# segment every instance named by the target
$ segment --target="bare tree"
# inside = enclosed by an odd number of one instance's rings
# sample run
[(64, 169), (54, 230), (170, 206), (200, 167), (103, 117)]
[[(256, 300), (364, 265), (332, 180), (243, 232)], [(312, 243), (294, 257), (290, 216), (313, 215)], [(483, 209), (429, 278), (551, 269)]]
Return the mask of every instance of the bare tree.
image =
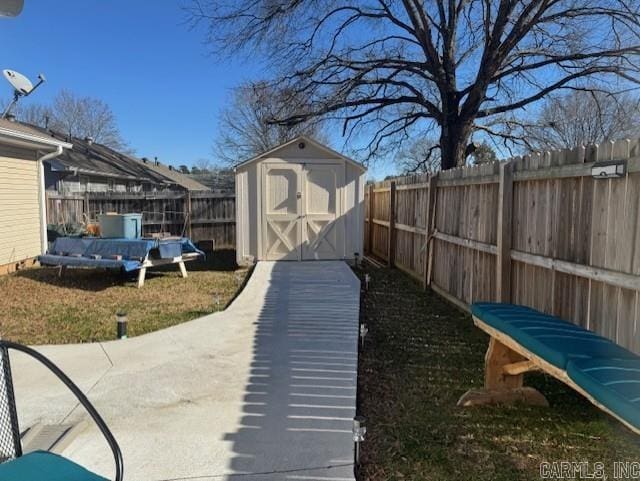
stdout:
[(277, 119), (287, 118), (309, 107), (307, 102), (291, 90), (274, 88), (265, 82), (250, 82), (239, 86), (234, 91), (231, 103), (221, 113), (218, 129), (219, 133), (214, 145), (214, 154), (227, 163), (233, 164), (269, 150), (303, 133), (316, 137), (323, 137), (319, 123), (309, 120), (277, 123)]
[[(401, 171), (406, 174), (421, 173), (435, 173), (441, 169), (442, 160), (440, 154), (440, 146), (437, 139), (426, 137), (418, 137), (417, 140), (413, 140), (408, 147), (401, 149), (395, 157), (395, 161), (399, 166)], [(468, 145), (467, 163), (474, 165), (498, 161), (498, 157), (493, 148), (486, 142), (472, 143)]]
[[(102, 100), (90, 97), (79, 97), (66, 90), (61, 90), (55, 97), (51, 105), (36, 103), (19, 103), (15, 105), (11, 112), (19, 121), (55, 131), (71, 137), (82, 138), (90, 137), (96, 142), (126, 153), (134, 152), (123, 139), (119, 131), (115, 117), (109, 106)], [(0, 101), (0, 107), (4, 108), (8, 101)]]
[(279, 120), (289, 123), (327, 116), (341, 121), (345, 137), (357, 132), (369, 134), (368, 152), (373, 155), (381, 148), (399, 148), (416, 126), (423, 132), (429, 125), (438, 133), (443, 169), (464, 163), (471, 134), (478, 130), (510, 140), (508, 132), (493, 132), (495, 116), (521, 110), (560, 89), (581, 89), (586, 82), (598, 89), (614, 88), (625, 89), (638, 83), (640, 32), (639, 0), (400, 0), (252, 0), (244, 3), (227, 0), (194, 0), (189, 10), (194, 23), (203, 22), (208, 26), (208, 40), (219, 55), (250, 53), (253, 58), (263, 53), (275, 72), (272, 85), (308, 99), (313, 108), (309, 111), (286, 115)]
[(91, 97), (79, 97), (66, 90), (62, 90), (55, 96), (51, 110), (52, 117), (50, 121), (49, 128), (73, 137), (80, 138), (90, 137), (96, 142), (118, 150), (129, 150), (128, 146), (120, 134), (114, 114), (110, 107), (102, 100)]
[(399, 151), (395, 158), (395, 160), (401, 172), (405, 174), (422, 173), (435, 173), (441, 169), (440, 147), (436, 138), (420, 137), (411, 142)]
[[(34, 125), (45, 127), (52, 116), (52, 112), (50, 107), (44, 104), (36, 103), (27, 103), (19, 102), (13, 106), (10, 113), (22, 122), (28, 123)], [(0, 110), (4, 111), (10, 100), (0, 100)]]
[(195, 162), (192, 169), (194, 172), (202, 173), (206, 173), (213, 170), (213, 165), (210, 159), (204, 158), (198, 158)]
[(528, 146), (533, 150), (571, 149), (580, 145), (597, 144), (622, 138), (637, 137), (640, 133), (640, 99), (627, 93), (616, 97), (600, 92), (575, 91), (566, 95), (554, 95), (546, 98), (539, 113), (532, 123), (521, 123), (524, 138)]

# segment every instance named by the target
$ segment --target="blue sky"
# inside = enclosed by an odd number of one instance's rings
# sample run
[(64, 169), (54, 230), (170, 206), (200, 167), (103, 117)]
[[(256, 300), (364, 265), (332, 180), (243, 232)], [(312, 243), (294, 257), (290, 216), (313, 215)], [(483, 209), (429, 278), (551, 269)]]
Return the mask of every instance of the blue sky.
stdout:
[[(13, 19), (0, 19), (1, 68), (9, 68), (19, 71), (35, 81), (39, 72), (46, 74), (47, 83), (23, 102), (48, 102), (61, 89), (67, 89), (78, 95), (97, 97), (108, 103), (116, 115), (121, 132), (139, 156), (157, 157), (165, 163), (193, 165), (200, 158), (212, 158), (211, 149), (217, 126), (216, 116), (229, 97), (232, 87), (245, 80), (260, 77), (262, 67), (258, 62), (245, 60), (223, 61), (210, 56), (203, 42), (203, 32), (189, 29), (179, 0), (108, 0), (66, 0), (62, 1), (26, 0), (22, 15)], [(374, 177), (384, 177), (390, 167), (379, 162), (371, 171)], [(0, 98), (10, 98), (11, 90), (8, 84), (0, 81)]]

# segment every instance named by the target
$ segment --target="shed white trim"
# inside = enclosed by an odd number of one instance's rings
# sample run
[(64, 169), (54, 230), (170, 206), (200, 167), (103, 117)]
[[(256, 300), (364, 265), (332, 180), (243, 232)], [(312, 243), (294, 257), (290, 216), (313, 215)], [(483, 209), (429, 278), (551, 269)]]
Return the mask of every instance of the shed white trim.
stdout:
[(241, 162), (234, 167), (237, 169), (257, 161), (268, 157), (277, 151), (298, 142), (303, 141), (307, 142), (319, 149), (337, 158), (345, 161), (360, 169), (364, 173), (367, 169), (364, 165), (338, 152), (308, 136), (304, 135), (300, 135), (291, 140), (277, 146), (250, 159)]
[[(236, 167), (236, 227), (237, 260), (239, 264), (249, 264), (257, 260), (353, 260), (356, 253), (362, 253), (363, 233), (365, 168), (360, 164), (305, 136), (299, 136), (290, 141), (242, 163)], [(305, 146), (300, 146), (299, 142), (305, 142)]]

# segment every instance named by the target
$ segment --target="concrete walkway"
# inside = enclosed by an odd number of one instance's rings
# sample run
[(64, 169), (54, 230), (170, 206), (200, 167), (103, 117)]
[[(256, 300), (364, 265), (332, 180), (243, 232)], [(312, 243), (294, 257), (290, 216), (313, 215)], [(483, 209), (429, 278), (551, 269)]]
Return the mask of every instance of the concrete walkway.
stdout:
[[(272, 263), (260, 262), (242, 293), (227, 310), (161, 331), (129, 340), (81, 345), (45, 346), (40, 349), (76, 381), (107, 421), (123, 449), (126, 481), (195, 480), (353, 480), (353, 448), (350, 424), (355, 412), (359, 299), (359, 281), (343, 262)], [(36, 422), (55, 423), (78, 421), (86, 416), (66, 390), (44, 371), (17, 354), (12, 357), (22, 429)], [(108, 477), (113, 472), (109, 449), (91, 423), (63, 454)]]

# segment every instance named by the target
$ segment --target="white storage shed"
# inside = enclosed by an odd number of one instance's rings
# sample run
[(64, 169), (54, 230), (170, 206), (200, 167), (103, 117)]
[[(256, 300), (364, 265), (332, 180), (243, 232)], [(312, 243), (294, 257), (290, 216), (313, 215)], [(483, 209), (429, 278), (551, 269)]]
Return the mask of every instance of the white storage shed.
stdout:
[(353, 260), (356, 252), (361, 254), (363, 248), (365, 167), (353, 160), (308, 137), (301, 136), (240, 164), (236, 168), (236, 229), (237, 261), (241, 266), (260, 260)]

